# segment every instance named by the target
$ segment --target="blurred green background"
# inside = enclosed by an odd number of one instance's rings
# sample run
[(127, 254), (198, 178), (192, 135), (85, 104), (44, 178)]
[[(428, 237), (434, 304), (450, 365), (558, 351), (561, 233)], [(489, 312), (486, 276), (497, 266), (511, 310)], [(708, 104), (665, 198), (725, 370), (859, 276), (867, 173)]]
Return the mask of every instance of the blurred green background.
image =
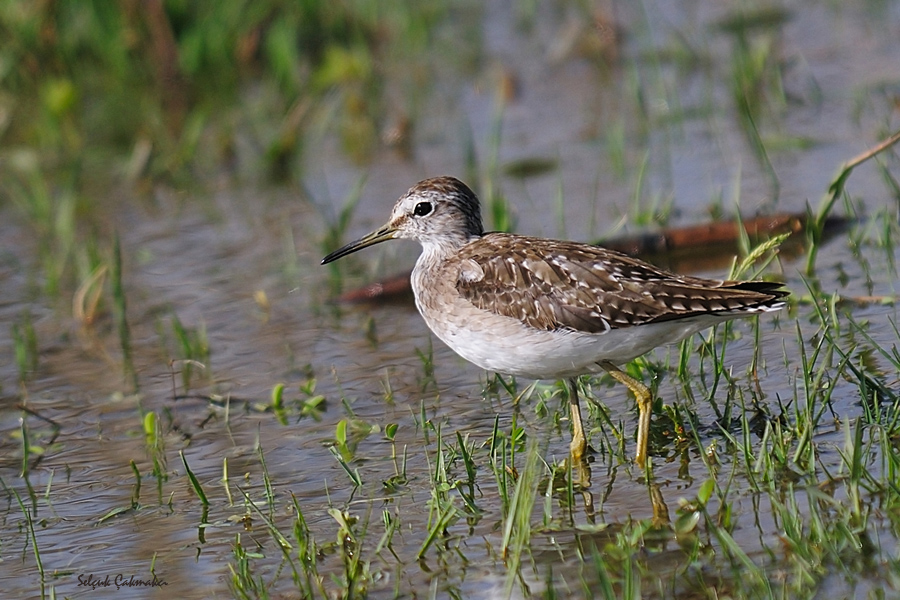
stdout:
[[(383, 113), (384, 59), (403, 45), (407, 89), (413, 90), (427, 74), (415, 59), (431, 40), (430, 27), (448, 10), (439, 2), (385, 4), (372, 0), (338, 2), (280, 1), (209, 3), (174, 0), (72, 2), (11, 0), (0, 3), (0, 141), (6, 150), (5, 175), (16, 169), (39, 168), (81, 180), (86, 173), (106, 184), (119, 178), (176, 178), (210, 174), (221, 168), (234, 168), (234, 160), (253, 162), (252, 168), (280, 178), (302, 148), (302, 133), (310, 119), (334, 112), (347, 143), (346, 150), (362, 161), (372, 150)], [(237, 136), (246, 136), (261, 155), (255, 159), (239, 154)]]

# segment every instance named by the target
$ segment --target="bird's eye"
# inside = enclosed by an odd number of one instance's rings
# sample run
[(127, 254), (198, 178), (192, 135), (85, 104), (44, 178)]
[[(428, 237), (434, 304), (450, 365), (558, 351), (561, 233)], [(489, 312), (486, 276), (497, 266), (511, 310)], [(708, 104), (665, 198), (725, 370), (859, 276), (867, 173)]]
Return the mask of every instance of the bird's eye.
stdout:
[(414, 215), (418, 217), (422, 217), (428, 215), (433, 209), (431, 202), (419, 202), (414, 208)]

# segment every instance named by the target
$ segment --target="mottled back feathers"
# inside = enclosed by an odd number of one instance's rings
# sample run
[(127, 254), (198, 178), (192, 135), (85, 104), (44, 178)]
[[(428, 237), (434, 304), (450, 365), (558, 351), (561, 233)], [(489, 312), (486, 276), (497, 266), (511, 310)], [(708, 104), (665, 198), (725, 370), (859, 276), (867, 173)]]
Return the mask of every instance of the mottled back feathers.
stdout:
[(546, 331), (562, 329), (594, 333), (711, 313), (734, 317), (741, 313), (763, 312), (780, 308), (787, 294), (778, 283), (720, 281), (677, 275), (624, 255), (598, 247), (577, 243), (497, 233), (490, 233), (460, 248), (457, 254), (448, 260), (459, 265), (456, 288), (461, 295), (478, 308), (520, 320), (531, 327)]

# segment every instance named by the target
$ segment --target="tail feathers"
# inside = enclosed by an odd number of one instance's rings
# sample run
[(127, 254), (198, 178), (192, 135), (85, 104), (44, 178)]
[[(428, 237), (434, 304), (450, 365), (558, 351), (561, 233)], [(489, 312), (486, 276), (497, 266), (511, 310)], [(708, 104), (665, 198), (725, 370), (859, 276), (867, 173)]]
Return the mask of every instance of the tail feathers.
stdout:
[(786, 305), (785, 299), (791, 293), (783, 288), (783, 284), (779, 282), (759, 281), (744, 281), (728, 287), (732, 289), (736, 289), (753, 292), (769, 296), (768, 299), (761, 299), (760, 302), (753, 306), (744, 307), (744, 312), (767, 312), (779, 310)]

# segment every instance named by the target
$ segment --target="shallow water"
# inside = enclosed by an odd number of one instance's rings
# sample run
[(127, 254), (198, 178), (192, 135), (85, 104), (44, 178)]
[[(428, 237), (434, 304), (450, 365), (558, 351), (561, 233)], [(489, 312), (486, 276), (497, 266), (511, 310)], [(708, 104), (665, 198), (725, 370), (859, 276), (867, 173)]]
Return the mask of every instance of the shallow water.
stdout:
[[(292, 526), (291, 493), (320, 544), (335, 540), (338, 529), (328, 507), (346, 509), (369, 524), (365, 545), (378, 543), (384, 510), (402, 519), (390, 553), (372, 554), (370, 597), (488, 597), (505, 595), (509, 569), (501, 557), (502, 510), (486, 447), (498, 416), (503, 433), (517, 420), (551, 465), (566, 458), (568, 425), (536, 412), (534, 399), (515, 407), (508, 394), (482, 394), (489, 376), (457, 357), (432, 336), (412, 306), (403, 302), (379, 306), (333, 306), (328, 269), (320, 266), (323, 217), (298, 188), (263, 189), (235, 186), (195, 199), (161, 190), (152, 199), (129, 197), (109, 219), (121, 234), (129, 324), (140, 392), (130, 394), (115, 327), (108, 311), (89, 329), (74, 320), (66, 303), (35, 300), (36, 244), (8, 206), (0, 219), (0, 323), (0, 347), (12, 348), (11, 325), (30, 310), (41, 349), (38, 371), (21, 387), (11, 349), (0, 363), (0, 477), (30, 505), (21, 473), (23, 416), (31, 444), (44, 450), (28, 479), (37, 496), (36, 539), (48, 581), (59, 597), (228, 597), (234, 539), (266, 558), (255, 561), (256, 575), (278, 580), (274, 593), (292, 597), (289, 573), (275, 577), (281, 555), (256, 512), (245, 530), (243, 489), (284, 532)], [(619, 231), (636, 184), (633, 168), (623, 178), (611, 167), (609, 130), (622, 126), (628, 164), (648, 163), (643, 198), (671, 198), (674, 224), (702, 222), (718, 195), (729, 214), (738, 194), (743, 215), (769, 210), (799, 212), (818, 201), (840, 164), (875, 143), (897, 117), (873, 88), (898, 78), (900, 13), (896, 4), (860, 3), (839, 7), (801, 1), (784, 3), (792, 17), (772, 37), (782, 56), (786, 101), (761, 123), (767, 140), (809, 138), (811, 146), (790, 145), (770, 155), (778, 188), (750, 150), (728, 96), (730, 39), (712, 26), (734, 9), (707, 2), (618, 7), (614, 15), (626, 33), (616, 67), (560, 48), (577, 19), (574, 9), (541, 7), (532, 30), (521, 28), (505, 3), (489, 2), (480, 17), (485, 55), (473, 73), (460, 68), (437, 85), (417, 120), (415, 161), (405, 162), (387, 150), (366, 167), (351, 165), (329, 137), (308, 158), (305, 184), (319, 202), (339, 205), (363, 172), (369, 175), (347, 241), (383, 222), (395, 198), (422, 176), (465, 172), (461, 127), (471, 128), (479, 159), (487, 161), (499, 74), (512, 76), (519, 91), (504, 112), (500, 164), (534, 156), (556, 161), (558, 168), (538, 177), (500, 179), (520, 233), (592, 239)], [(582, 508), (572, 510), (573, 523), (535, 532), (524, 577), (537, 595), (547, 578), (576, 597), (598, 582), (578, 557), (578, 549), (613, 538), (624, 523), (654, 516), (641, 473), (628, 464), (598, 456), (592, 473), (597, 519), (609, 529), (594, 533)], [(457, 432), (477, 445), (479, 519), (461, 520), (418, 562), (415, 557), (428, 529), (436, 440), (421, 414), (455, 444)], [(793, 398), (800, 381), (796, 325), (810, 345), (816, 332), (809, 305), (800, 305), (793, 313), (761, 318), (760, 384), (770, 408)], [(817, 261), (822, 285), (846, 297), (895, 295), (894, 247), (865, 246), (861, 256), (841, 237), (823, 248)], [(0, 586), (12, 597), (39, 596), (40, 583), (22, 512), (11, 494), (0, 526)], [(781, 528), (738, 478), (733, 535), (750, 557), (764, 561)], [(692, 498), (709, 472), (695, 454), (683, 465), (670, 448), (654, 462), (654, 479), (673, 514), (681, 498)], [(859, 388), (850, 381), (835, 380), (832, 417), (815, 434), (823, 465), (837, 465), (846, 434), (841, 422), (861, 415)], [(346, 259), (340, 266), (346, 288), (410, 267), (418, 249), (398, 242)], [(313, 377), (326, 405), (319, 419), (294, 417), (284, 426), (265, 407), (275, 383), (287, 384), (286, 398), (304, 398), (298, 387)], [(172, 324), (173, 314), (188, 328), (206, 330), (210, 361), (184, 390)], [(330, 450), (338, 422), (352, 416), (377, 430), (359, 441), (350, 463), (365, 483), (357, 491)], [(847, 187), (862, 214), (873, 214), (893, 203), (876, 167), (868, 163), (854, 172)], [(881, 323), (869, 332), (882, 347), (896, 347), (896, 307), (874, 302), (849, 309), (856, 322)], [(622, 388), (595, 384), (592, 390), (626, 431), (626, 455), (633, 454), (634, 407)], [(726, 355), (735, 379), (747, 389), (754, 348), (752, 323), (739, 323)], [(79, 576), (151, 578), (151, 562), (165, 587), (98, 590), (79, 584)], [(396, 449), (408, 448), (408, 483), (395, 492), (381, 486), (395, 471), (384, 427), (397, 422)], [(703, 69), (646, 59), (652, 47), (683, 49), (684, 42), (712, 61)], [(723, 445), (701, 383), (694, 383), (702, 443)], [(804, 296), (803, 257), (772, 266), (798, 296)], [(673, 541), (651, 547), (652, 567), (670, 573), (682, 558)], [(159, 414), (165, 443), (157, 454), (147, 447), (141, 413)], [(689, 402), (674, 373), (655, 382), (664, 404)], [(210, 499), (208, 526), (201, 527), (202, 506), (188, 483), (179, 450)], [(323, 551), (319, 573), (340, 573), (339, 556)], [(130, 510), (135, 484), (132, 460), (142, 475), (140, 509)], [(269, 515), (263, 483), (265, 471), (273, 486), (276, 510)], [(897, 377), (877, 355), (872, 362), (896, 390)], [(641, 76), (643, 111), (626, 90)], [(16, 408), (21, 404), (61, 427), (53, 443), (50, 424)], [(154, 455), (165, 464), (159, 497), (153, 472)], [(677, 362), (677, 348), (654, 353), (656, 363)], [(232, 504), (221, 479), (226, 458)], [(432, 357), (433, 377), (418, 353)], [(886, 554), (897, 540), (884, 534)], [(561, 210), (554, 203), (560, 189), (565, 200)], [(268, 307), (254, 299), (263, 290)]]

